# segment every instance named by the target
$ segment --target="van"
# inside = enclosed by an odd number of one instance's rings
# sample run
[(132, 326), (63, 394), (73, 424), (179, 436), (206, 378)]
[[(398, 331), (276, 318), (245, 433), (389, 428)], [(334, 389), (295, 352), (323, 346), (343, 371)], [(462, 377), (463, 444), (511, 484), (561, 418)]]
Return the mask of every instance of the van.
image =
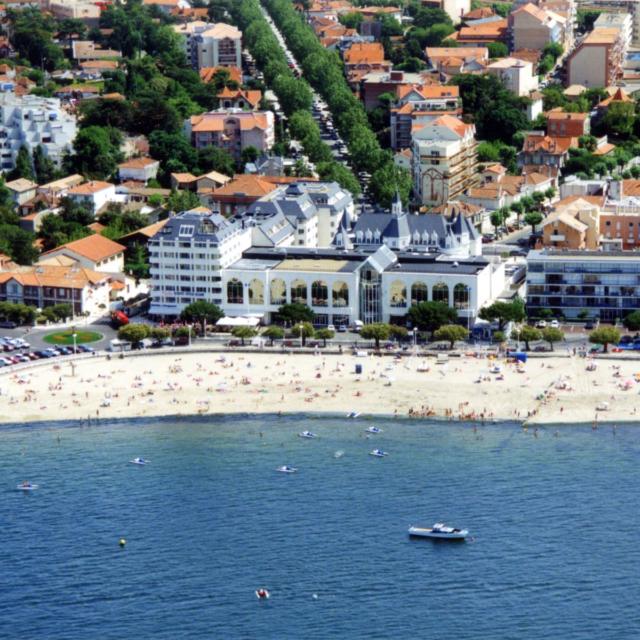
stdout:
[(109, 344), (108, 350), (112, 352), (118, 352), (131, 351), (132, 347), (132, 343), (127, 341), (116, 339), (112, 339)]
[(359, 333), (360, 333), (364, 325), (364, 323), (363, 322), (359, 320), (355, 320), (352, 328), (354, 332)]

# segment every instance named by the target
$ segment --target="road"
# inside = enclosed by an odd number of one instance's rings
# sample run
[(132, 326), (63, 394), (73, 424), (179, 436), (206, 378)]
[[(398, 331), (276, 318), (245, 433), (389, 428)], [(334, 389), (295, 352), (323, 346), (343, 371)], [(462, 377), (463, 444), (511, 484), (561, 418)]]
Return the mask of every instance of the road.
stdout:
[[(322, 139), (330, 148), (335, 160), (342, 163), (354, 173), (360, 183), (364, 197), (360, 199), (362, 204), (370, 204), (367, 194), (368, 190), (368, 179), (371, 177), (364, 173), (356, 174), (349, 161), (347, 145), (338, 132), (334, 124), (332, 115), (327, 104), (311, 85), (309, 86), (313, 96), (312, 115), (320, 129)], [(268, 24), (278, 41), (285, 54), (288, 63), (299, 76), (303, 76), (303, 71), (292, 53), (288, 48), (285, 40), (265, 8), (261, 6), (261, 10)]]
[[(44, 337), (49, 334), (57, 330), (50, 327), (43, 328), (37, 327), (21, 327), (14, 329), (0, 329), (0, 337), (22, 338), (30, 344), (30, 351), (37, 351), (53, 346), (49, 343), (45, 342)], [(89, 324), (75, 325), (79, 329), (98, 332), (103, 336), (99, 341), (88, 344), (97, 350), (101, 350), (106, 349), (109, 344), (110, 340), (117, 336), (117, 331), (111, 328), (110, 324), (95, 323)], [(71, 328), (72, 324), (65, 328)]]

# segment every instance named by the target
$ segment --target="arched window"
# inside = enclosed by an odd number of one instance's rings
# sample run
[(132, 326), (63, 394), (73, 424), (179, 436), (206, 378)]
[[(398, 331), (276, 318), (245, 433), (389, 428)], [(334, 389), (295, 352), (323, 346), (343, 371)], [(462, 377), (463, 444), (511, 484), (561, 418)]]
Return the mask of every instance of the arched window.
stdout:
[(286, 286), (284, 280), (277, 278), (272, 280), (270, 284), (270, 305), (282, 305), (286, 304)]
[(260, 305), (264, 304), (264, 287), (263, 282), (257, 279), (253, 279), (249, 285), (249, 304)]
[(427, 285), (423, 282), (415, 282), (411, 288), (411, 304), (414, 305), (419, 303), (428, 301), (428, 290)]
[(434, 285), (432, 292), (432, 297), (433, 301), (446, 303), (448, 306), (449, 302), (449, 290), (447, 285), (441, 282)]
[(390, 307), (406, 307), (407, 290), (405, 285), (402, 281), (396, 280), (391, 283), (390, 290)]
[(238, 279), (234, 278), (227, 283), (227, 303), (232, 304), (243, 304), (243, 284)]
[(322, 281), (314, 281), (312, 284), (312, 306), (328, 306), (328, 286), (326, 282)]
[(345, 307), (349, 305), (349, 291), (348, 287), (346, 283), (342, 281), (338, 281), (333, 284), (332, 291), (332, 303), (333, 307)]
[(291, 302), (296, 303), (307, 304), (307, 286), (305, 282), (299, 279), (296, 279), (291, 284)]
[(455, 285), (453, 292), (454, 302), (454, 308), (459, 309), (469, 309), (469, 288), (466, 284), (459, 283)]

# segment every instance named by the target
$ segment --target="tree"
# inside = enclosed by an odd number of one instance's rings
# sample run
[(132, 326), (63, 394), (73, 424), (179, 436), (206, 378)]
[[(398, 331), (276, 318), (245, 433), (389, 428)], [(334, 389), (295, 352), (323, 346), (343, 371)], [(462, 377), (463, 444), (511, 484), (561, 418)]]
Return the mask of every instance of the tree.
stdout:
[(369, 324), (363, 326), (360, 333), (361, 337), (366, 340), (374, 340), (376, 350), (380, 349), (380, 341), (389, 339), (391, 330), (390, 325), (382, 323), (375, 323)]
[[(197, 155), (197, 166), (199, 170), (205, 173), (212, 171), (217, 171), (231, 177), (235, 174), (235, 163), (231, 155), (226, 150), (212, 146), (208, 146), (198, 150)], [(254, 158), (255, 147), (248, 147), (243, 150), (243, 158), (250, 157), (255, 161), (257, 154)], [(250, 161), (243, 159), (243, 163)]]
[(508, 56), (508, 47), (504, 43), (500, 42), (491, 42), (487, 44), (488, 49), (490, 58), (502, 58)]
[(611, 102), (607, 108), (606, 113), (602, 121), (602, 125), (607, 134), (615, 138), (628, 138), (633, 133), (633, 129), (636, 118), (635, 111), (635, 103)]
[(259, 156), (259, 151), (256, 147), (252, 146), (248, 146), (243, 148), (241, 152), (241, 163), (243, 167), (248, 163), (255, 162)]
[(54, 163), (51, 159), (46, 156), (44, 150), (41, 145), (35, 147), (33, 154), (33, 169), (35, 173), (35, 181), (39, 183), (40, 185), (48, 183), (54, 180), (58, 172)]
[(241, 339), (241, 345), (244, 346), (245, 344), (245, 339), (253, 338), (258, 333), (256, 329), (252, 327), (246, 326), (239, 326), (233, 328), (231, 333), (235, 337)]
[(443, 325), (454, 323), (457, 319), (457, 311), (443, 302), (431, 301), (425, 301), (412, 306), (409, 310), (407, 314), (413, 326), (423, 331), (433, 332)]
[(538, 224), (543, 220), (543, 215), (539, 212), (534, 211), (526, 213), (524, 219), (526, 224), (530, 225), (532, 228), (532, 232), (535, 233), (535, 229)]
[(33, 233), (24, 230), (15, 224), (8, 224), (0, 223), (0, 252), (4, 253), (9, 256), (12, 260), (21, 265), (31, 265), (38, 257), (39, 253), (38, 249), (34, 246), (35, 237)]
[(292, 303), (288, 304), (285, 304), (279, 307), (277, 314), (279, 321), (293, 325), (302, 322), (312, 322), (314, 318), (315, 314), (306, 304), (298, 303)]
[(453, 349), (455, 342), (465, 340), (468, 338), (469, 332), (466, 328), (456, 324), (449, 324), (441, 327), (434, 332), (434, 339), (440, 341), (448, 341), (450, 344), (450, 348)]
[(623, 325), (630, 331), (640, 331), (640, 310), (636, 310), (628, 314), (623, 320)]
[(121, 159), (120, 145), (122, 136), (118, 130), (110, 128), (94, 126), (89, 126), (79, 131), (74, 141), (74, 148), (75, 152), (70, 158), (71, 168), (91, 179), (105, 179), (114, 174), (118, 163)]
[(373, 172), (370, 184), (370, 188), (372, 196), (382, 207), (389, 208), (397, 191), (399, 193), (403, 203), (407, 204), (409, 200), (409, 195), (411, 188), (411, 175), (407, 170), (396, 166), (392, 163), (386, 163), (377, 170)]
[(9, 172), (8, 179), (12, 180), (20, 178), (24, 178), (34, 182), (35, 177), (31, 155), (26, 146), (22, 145), (19, 150), (16, 156), (15, 166), (14, 169)]
[(118, 331), (118, 339), (130, 342), (135, 345), (139, 343), (150, 335), (150, 327), (145, 324), (137, 324), (131, 323), (119, 328)]
[(171, 333), (168, 328), (160, 327), (152, 327), (150, 331), (150, 337), (160, 341), (164, 340), (170, 337)]
[(327, 340), (333, 339), (335, 335), (335, 331), (327, 328), (323, 328), (316, 331), (315, 333), (315, 337), (323, 340), (323, 347), (326, 347)]
[(307, 322), (301, 321), (292, 326), (292, 337), (300, 338), (302, 342), (302, 346), (306, 346), (306, 340), (314, 335), (315, 331), (311, 322)]
[(530, 342), (540, 340), (542, 336), (541, 332), (537, 329), (533, 327), (527, 326), (523, 326), (516, 334), (517, 339), (522, 340), (525, 344), (525, 348), (528, 352), (530, 349)]
[(407, 328), (402, 326), (396, 325), (390, 325), (390, 336), (400, 342), (404, 340), (408, 337), (408, 332)]
[(275, 340), (284, 338), (285, 333), (283, 328), (278, 326), (269, 326), (263, 331), (262, 335), (270, 340), (270, 346), (273, 346)]
[(614, 327), (601, 327), (596, 329), (589, 334), (589, 342), (593, 344), (598, 344), (603, 345), (604, 352), (607, 353), (609, 344), (618, 344), (621, 336), (619, 330)]
[(57, 29), (56, 21), (52, 16), (34, 8), (29, 8), (22, 11), (8, 11), (11, 25), (10, 36), (11, 43), (21, 58), (28, 60), (35, 67), (52, 71), (64, 63), (64, 56), (61, 47), (53, 42), (53, 35)]
[(181, 312), (180, 317), (184, 322), (198, 322), (202, 324), (208, 323), (214, 325), (224, 316), (224, 312), (216, 304), (202, 300), (188, 304)]
[(494, 228), (495, 234), (497, 237), (499, 228), (504, 222), (504, 215), (502, 209), (497, 209), (490, 214), (490, 221)]
[(166, 206), (169, 211), (178, 212), (187, 211), (192, 209), (201, 205), (201, 203), (198, 197), (193, 191), (183, 190), (177, 191), (173, 190), (166, 202)]
[(497, 301), (490, 305), (481, 309), (478, 315), (482, 319), (491, 322), (497, 320), (499, 325), (499, 330), (502, 331), (508, 322), (521, 322), (526, 318), (524, 303), (521, 299), (517, 298), (512, 302)]
[(555, 342), (559, 342), (564, 340), (564, 333), (560, 329), (552, 327), (547, 327), (542, 330), (542, 339), (549, 343), (552, 352), (553, 350), (553, 346)]

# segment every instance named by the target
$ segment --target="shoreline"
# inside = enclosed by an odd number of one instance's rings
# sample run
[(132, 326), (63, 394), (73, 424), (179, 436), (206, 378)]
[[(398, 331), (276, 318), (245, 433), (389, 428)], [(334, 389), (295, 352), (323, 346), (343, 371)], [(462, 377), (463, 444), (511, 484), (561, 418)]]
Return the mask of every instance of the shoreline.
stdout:
[[(502, 359), (475, 358), (464, 354), (441, 364), (432, 358), (405, 356), (399, 359), (369, 355), (362, 357), (344, 354), (220, 352), (222, 351), (181, 351), (126, 354), (123, 358), (99, 355), (63, 361), (50, 361), (0, 375), (0, 425), (15, 425), (29, 422), (54, 423), (169, 417), (247, 415), (289, 415), (345, 418), (352, 410), (361, 413), (363, 418), (427, 419), (475, 424), (510, 423), (532, 426), (575, 424), (633, 423), (640, 420), (640, 365), (632, 359), (604, 358), (593, 361), (596, 370), (587, 370), (588, 359), (546, 353), (544, 358), (532, 358), (519, 367)], [(362, 367), (362, 374), (356, 374), (356, 364)]]

